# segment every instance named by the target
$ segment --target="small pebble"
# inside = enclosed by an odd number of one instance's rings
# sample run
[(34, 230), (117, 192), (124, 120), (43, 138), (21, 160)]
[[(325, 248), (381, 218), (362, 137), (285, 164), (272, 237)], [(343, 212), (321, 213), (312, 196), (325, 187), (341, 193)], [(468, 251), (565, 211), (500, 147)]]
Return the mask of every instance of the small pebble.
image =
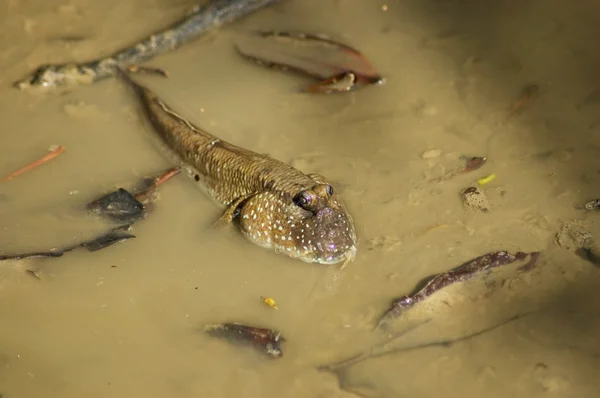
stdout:
[(485, 212), (489, 212), (490, 205), (486, 196), (482, 191), (475, 187), (470, 187), (462, 191), (463, 202), (467, 207)]

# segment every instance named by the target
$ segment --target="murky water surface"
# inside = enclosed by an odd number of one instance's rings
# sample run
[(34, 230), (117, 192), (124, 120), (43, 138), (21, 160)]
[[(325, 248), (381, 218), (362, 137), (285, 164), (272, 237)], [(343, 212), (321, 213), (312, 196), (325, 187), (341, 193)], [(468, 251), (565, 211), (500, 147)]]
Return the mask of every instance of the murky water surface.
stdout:
[[(335, 181), (355, 218), (361, 243), (356, 261), (343, 270), (290, 260), (254, 246), (234, 233), (208, 231), (220, 212), (184, 174), (162, 187), (156, 211), (133, 228), (137, 238), (95, 253), (79, 250), (59, 258), (2, 262), (0, 266), (0, 394), (4, 397), (356, 397), (446, 396), (469, 397), (596, 397), (600, 388), (597, 372), (600, 362), (600, 270), (556, 243), (556, 235), (565, 221), (578, 220), (593, 235), (600, 236), (600, 213), (587, 213), (575, 207), (600, 196), (600, 107), (589, 94), (600, 88), (599, 67), (600, 2), (594, 1), (288, 1), (207, 35), (150, 63), (170, 71), (170, 80), (139, 77), (182, 114), (226, 140), (290, 163), (307, 172), (318, 172)], [(5, 0), (0, 3), (0, 171), (5, 175), (41, 155), (52, 145), (65, 145), (66, 153), (41, 168), (0, 185), (0, 249), (5, 254), (63, 246), (92, 235), (105, 226), (80, 210), (90, 199), (171, 166), (141, 119), (132, 94), (113, 79), (60, 94), (33, 95), (13, 89), (10, 84), (43, 63), (91, 59), (139, 39), (179, 18), (194, 2), (156, 0), (119, 2)], [(238, 58), (232, 47), (235, 38), (257, 29), (279, 29), (331, 34), (362, 50), (387, 79), (386, 85), (343, 95), (313, 96), (297, 93), (305, 79), (266, 70)], [(476, 256), (499, 249), (543, 252), (538, 268), (523, 275), (512, 268), (453, 287), (393, 323), (389, 335), (411, 329), (388, 343), (386, 349), (397, 351), (330, 372), (317, 368), (363, 352), (387, 340), (386, 333), (373, 333), (373, 323), (395, 297), (409, 293), (424, 277), (451, 269)], [(253, 352), (206, 336), (201, 329), (208, 323), (239, 322), (280, 329), (286, 339), (283, 359), (265, 360)], [(482, 188), (490, 200), (490, 213), (465, 210), (459, 192), (492, 172), (497, 178)], [(486, 167), (441, 183), (428, 183), (453, 167), (459, 155), (488, 156)], [(538, 84), (540, 93), (519, 115), (506, 119), (510, 106), (527, 84)], [(408, 351), (402, 348), (471, 336), (463, 340)], [(279, 311), (265, 306), (259, 296), (275, 297)], [(422, 152), (439, 149), (438, 157), (422, 159)]]

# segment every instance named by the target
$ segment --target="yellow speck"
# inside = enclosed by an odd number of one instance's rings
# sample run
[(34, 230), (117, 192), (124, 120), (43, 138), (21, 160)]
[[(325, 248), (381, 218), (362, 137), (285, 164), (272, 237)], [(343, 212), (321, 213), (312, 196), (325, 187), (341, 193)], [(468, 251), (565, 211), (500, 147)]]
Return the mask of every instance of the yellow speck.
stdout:
[(269, 297), (261, 296), (261, 298), (265, 304), (274, 309), (278, 310), (278, 308), (274, 299)]
[(382, 11), (386, 12), (387, 10), (388, 12), (388, 5), (384, 4), (383, 6), (382, 4)]
[(496, 177), (497, 176), (493, 173), (485, 177), (480, 179), (476, 182), (480, 185), (484, 185), (489, 183), (495, 179)]

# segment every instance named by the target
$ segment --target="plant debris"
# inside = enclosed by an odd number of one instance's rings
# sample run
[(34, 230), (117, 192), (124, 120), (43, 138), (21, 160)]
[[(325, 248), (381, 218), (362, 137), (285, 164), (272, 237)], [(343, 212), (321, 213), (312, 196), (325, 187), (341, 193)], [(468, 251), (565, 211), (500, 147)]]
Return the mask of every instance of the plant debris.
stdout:
[(91, 84), (106, 78), (114, 76), (116, 71), (115, 66), (126, 66), (147, 61), (160, 54), (171, 51), (196, 38), (202, 34), (232, 22), (275, 3), (278, 0), (210, 0), (196, 6), (181, 19), (167, 27), (163, 30), (127, 47), (93, 60), (78, 63), (72, 62), (60, 64), (44, 64), (30, 74), (13, 84), (21, 90), (34, 90), (38, 91), (65, 88), (80, 84)]
[(94, 214), (103, 216), (114, 222), (132, 224), (137, 221), (144, 219), (147, 215), (148, 211), (147, 205), (150, 205), (154, 198), (154, 193), (157, 187), (161, 185), (176, 175), (180, 173), (180, 168), (172, 168), (154, 177), (144, 179), (137, 193), (133, 194), (122, 188), (101, 197), (93, 201), (87, 205), (87, 209)]
[(384, 80), (371, 65), (361, 52), (351, 47), (335, 41), (322, 35), (284, 32), (263, 32), (239, 40), (236, 46), (239, 53), (246, 58), (258, 64), (275, 69), (293, 71), (319, 80), (319, 82), (310, 85), (303, 91), (313, 93), (330, 93), (351, 91), (368, 85), (383, 84)]
[(44, 164), (57, 157), (66, 150), (64, 146), (53, 146), (49, 148), (50, 153), (16, 171), (1, 179), (0, 182), (5, 182), (17, 177)]
[(46, 258), (61, 257), (66, 253), (82, 247), (87, 249), (88, 251), (93, 252), (99, 250), (135, 237), (134, 235), (116, 229), (108, 232), (92, 240), (79, 243), (59, 249), (56, 249), (48, 251), (33, 252), (21, 254), (0, 256), (0, 261), (11, 260), (19, 260), (29, 258)]
[(477, 183), (480, 185), (485, 185), (491, 182), (496, 179), (496, 175), (493, 173), (483, 178), (477, 180)]
[(261, 328), (234, 323), (226, 323), (222, 324), (209, 325), (205, 327), (205, 331), (210, 335), (214, 337), (225, 338), (235, 343), (249, 344), (260, 351), (269, 356), (274, 358), (278, 358), (282, 356), (281, 342), (285, 341), (280, 332), (269, 329)]
[(264, 304), (276, 310), (278, 310), (278, 308), (274, 299), (269, 297), (261, 296), (261, 298)]
[[(427, 342), (398, 347), (389, 347), (389, 339), (382, 344), (374, 346), (370, 350), (329, 365), (323, 365), (316, 368), (320, 371), (326, 371), (335, 373), (339, 378), (339, 373), (347, 368), (370, 359), (426, 348), (435, 347), (443, 347), (447, 348), (452, 346), (457, 343), (470, 340), (523, 318), (534, 315), (537, 311), (528, 312), (516, 315), (495, 324), (471, 333), (458, 337)], [(398, 338), (395, 335), (392, 339)]]
[(459, 158), (465, 162), (463, 166), (451, 170), (440, 177), (434, 179), (430, 182), (441, 182), (452, 178), (459, 175), (471, 172), (477, 170), (483, 166), (487, 161), (487, 157), (470, 157), (462, 156)]
[(585, 209), (588, 210), (596, 210), (600, 209), (600, 199), (594, 199), (594, 200), (587, 202), (584, 206)]
[(510, 264), (518, 260), (523, 260), (529, 257), (529, 261), (518, 269), (526, 271), (534, 267), (540, 254), (539, 252), (526, 253), (522, 252), (518, 252), (513, 255), (506, 251), (498, 251), (489, 253), (471, 260), (450, 271), (435, 276), (422, 288), (410, 295), (403, 296), (393, 301), (390, 308), (385, 312), (378, 322), (378, 327), (390, 319), (397, 317), (418, 303), (429, 297), (438, 291), (456, 283), (463, 282), (470, 279), (484, 271)]
[(126, 222), (131, 223), (143, 219), (146, 215), (144, 205), (137, 200), (135, 196), (124, 189), (121, 188), (116, 191), (110, 193), (95, 200), (87, 205), (87, 209), (94, 214), (103, 216), (113, 221), (120, 222)]
[(122, 188), (93, 201), (85, 207), (94, 214), (102, 216), (120, 224), (114, 228), (94, 239), (82, 242), (59, 249), (11, 255), (0, 256), (0, 261), (7, 260), (18, 260), (28, 258), (60, 257), (66, 253), (82, 247), (91, 252), (100, 250), (136, 237), (126, 232), (134, 223), (145, 218), (148, 212), (148, 206), (154, 198), (153, 194), (155, 189), (179, 173), (180, 168), (172, 168), (154, 177), (144, 179), (137, 193), (133, 194)]
[(486, 195), (482, 191), (476, 187), (469, 187), (464, 190), (461, 193), (463, 200), (463, 202), (466, 207), (481, 211), (486, 213), (489, 212), (490, 207), (489, 202)]
[(470, 172), (476, 170), (480, 168), (487, 162), (487, 158), (485, 157), (462, 157), (463, 160), (465, 160), (465, 164), (464, 168), (459, 172), (461, 173), (465, 173)]
[(538, 95), (540, 90), (538, 85), (534, 84), (531, 84), (524, 87), (520, 95), (516, 101), (510, 106), (508, 118), (521, 113)]

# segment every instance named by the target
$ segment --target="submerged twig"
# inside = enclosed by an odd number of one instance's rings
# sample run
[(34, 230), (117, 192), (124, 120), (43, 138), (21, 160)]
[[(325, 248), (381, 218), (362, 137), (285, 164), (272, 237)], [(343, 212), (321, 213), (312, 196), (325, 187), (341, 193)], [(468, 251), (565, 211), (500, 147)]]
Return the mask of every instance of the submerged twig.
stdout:
[(471, 260), (448, 272), (436, 275), (422, 288), (413, 294), (403, 296), (393, 301), (389, 309), (382, 315), (377, 323), (377, 328), (392, 318), (398, 317), (407, 310), (442, 289), (453, 284), (468, 280), (484, 271), (510, 264), (518, 260), (523, 260), (529, 257), (529, 261), (519, 269), (526, 270), (531, 269), (535, 264), (539, 256), (539, 252), (526, 253), (522, 252), (518, 252), (513, 255), (506, 251), (499, 251), (486, 254)]
[(134, 223), (145, 218), (147, 214), (147, 207), (140, 202), (144, 201), (147, 205), (151, 203), (154, 190), (180, 172), (180, 168), (171, 168), (155, 177), (144, 179), (143, 188), (135, 194), (121, 188), (90, 203), (86, 206), (88, 211), (107, 218), (121, 224), (114, 228), (94, 239), (78, 243), (58, 249), (11, 255), (0, 256), (0, 261), (7, 260), (18, 260), (27, 258), (60, 257), (66, 253), (82, 247), (91, 252), (103, 249), (112, 245), (136, 237), (126, 232)]
[(33, 252), (21, 254), (0, 256), (0, 261), (11, 260), (19, 260), (29, 258), (38, 258), (61, 257), (66, 253), (82, 247), (87, 249), (88, 251), (93, 252), (135, 237), (134, 235), (116, 230), (111, 230), (111, 231), (100, 236), (92, 240), (79, 243), (59, 249), (43, 252)]
[(132, 64), (144, 62), (159, 54), (173, 50), (208, 31), (233, 21), (273, 3), (279, 0), (212, 0), (202, 6), (198, 6), (183, 19), (162, 32), (153, 35), (129, 47), (116, 52), (106, 57), (82, 63), (74, 63), (43, 65), (30, 75), (14, 83), (20, 90), (33, 89), (52, 89), (64, 86), (83, 84), (89, 84), (115, 75), (115, 66), (126, 66)]
[(8, 181), (44, 164), (60, 155), (60, 154), (64, 152), (65, 148), (64, 146), (58, 146), (55, 148), (51, 148), (50, 153), (20, 169), (12, 173), (0, 180), (0, 182), (4, 182)]
[(499, 323), (485, 328), (478, 331), (455, 338), (445, 339), (394, 348), (389, 349), (385, 345), (389, 343), (387, 342), (373, 348), (369, 353), (342, 360), (335, 363), (318, 367), (318, 370), (323, 371), (337, 372), (341, 369), (355, 365), (366, 360), (402, 352), (413, 351), (419, 349), (434, 347), (450, 347), (457, 343), (469, 340), (504, 326), (514, 321), (531, 315), (538, 311), (532, 311), (516, 315)]

